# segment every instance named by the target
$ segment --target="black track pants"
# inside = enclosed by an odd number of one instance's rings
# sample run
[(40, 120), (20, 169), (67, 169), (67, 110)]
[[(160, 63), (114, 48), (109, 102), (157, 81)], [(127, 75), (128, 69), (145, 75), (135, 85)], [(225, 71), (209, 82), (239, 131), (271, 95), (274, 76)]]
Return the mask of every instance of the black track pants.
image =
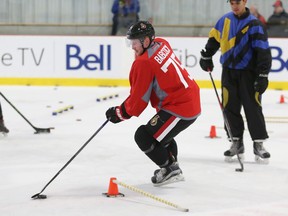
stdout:
[(222, 101), (224, 109), (224, 112), (227, 117), (231, 130), (233, 137), (243, 137), (244, 129), (244, 122), (241, 113), (242, 106), (247, 120), (248, 129), (250, 133), (252, 140), (263, 140), (268, 138), (265, 121), (262, 111), (261, 100), (261, 95), (257, 92), (255, 92), (254, 87), (255, 75), (253, 72), (244, 70), (234, 70), (223, 68), (222, 77)]

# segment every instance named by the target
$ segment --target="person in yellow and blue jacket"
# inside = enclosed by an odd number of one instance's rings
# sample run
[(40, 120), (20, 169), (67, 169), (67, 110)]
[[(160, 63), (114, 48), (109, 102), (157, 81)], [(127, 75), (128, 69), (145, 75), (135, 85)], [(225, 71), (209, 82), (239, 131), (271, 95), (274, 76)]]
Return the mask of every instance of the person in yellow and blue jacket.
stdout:
[(248, 0), (228, 0), (231, 7), (231, 11), (220, 18), (210, 32), (209, 37), (204, 50), (201, 51), (200, 65), (203, 70), (211, 73), (214, 67), (212, 57), (220, 48), (221, 52), (220, 61), (222, 65), (221, 87), (222, 93), (222, 102), (223, 114), (226, 115), (231, 131), (233, 137), (228, 137), (231, 143), (231, 148), (223, 153), (227, 160), (231, 161), (232, 157), (238, 154), (243, 161), (244, 151), (243, 137), (244, 131), (244, 122), (241, 113), (242, 106), (244, 108), (244, 112), (247, 120), (248, 130), (253, 141), (254, 151), (256, 161), (263, 161), (268, 162), (271, 154), (263, 147), (263, 143), (268, 137), (265, 121), (262, 110), (261, 101), (261, 97), (269, 85), (268, 76), (271, 66), (272, 59), (268, 41), (267, 32), (262, 23), (254, 16), (250, 12), (246, 5)]

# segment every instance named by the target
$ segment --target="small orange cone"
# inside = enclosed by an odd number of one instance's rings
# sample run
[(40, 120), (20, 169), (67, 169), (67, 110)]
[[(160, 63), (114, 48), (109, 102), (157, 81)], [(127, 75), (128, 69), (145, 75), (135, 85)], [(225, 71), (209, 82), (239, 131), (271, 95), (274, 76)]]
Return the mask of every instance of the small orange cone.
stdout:
[(216, 129), (215, 125), (212, 125), (210, 129), (210, 132), (209, 137), (212, 138), (216, 138), (217, 137), (216, 133)]
[(107, 193), (103, 193), (103, 195), (106, 195), (108, 197), (116, 197), (121, 196), (119, 197), (124, 197), (124, 194), (120, 193), (119, 193), (118, 189), (118, 185), (112, 181), (117, 179), (115, 177), (111, 177), (110, 180), (108, 191)]
[(280, 104), (285, 103), (285, 98), (283, 94), (280, 96), (280, 103), (279, 101)]

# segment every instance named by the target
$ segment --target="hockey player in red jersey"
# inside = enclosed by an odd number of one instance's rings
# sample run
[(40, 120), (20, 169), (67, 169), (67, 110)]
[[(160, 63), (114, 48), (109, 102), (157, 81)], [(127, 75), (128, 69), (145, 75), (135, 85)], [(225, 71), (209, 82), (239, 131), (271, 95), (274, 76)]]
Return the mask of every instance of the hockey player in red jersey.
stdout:
[(201, 113), (199, 88), (195, 81), (188, 73), (174, 53), (169, 43), (165, 40), (161, 38), (155, 38), (155, 32), (153, 27), (148, 21), (140, 21), (130, 27), (127, 33), (127, 39), (131, 41), (132, 48), (135, 52), (136, 58), (131, 67), (129, 78), (131, 88), (130, 94), (121, 105), (109, 108), (106, 112), (106, 116), (111, 122), (116, 123), (129, 119), (133, 116), (139, 116), (147, 106), (150, 100), (152, 107), (156, 109), (157, 113), (150, 119), (146, 125), (142, 125), (136, 130), (134, 138), (139, 147), (154, 163), (160, 167), (154, 173), (151, 180), (157, 186), (177, 181), (184, 180), (182, 172), (177, 161), (177, 145), (174, 137), (193, 123)]

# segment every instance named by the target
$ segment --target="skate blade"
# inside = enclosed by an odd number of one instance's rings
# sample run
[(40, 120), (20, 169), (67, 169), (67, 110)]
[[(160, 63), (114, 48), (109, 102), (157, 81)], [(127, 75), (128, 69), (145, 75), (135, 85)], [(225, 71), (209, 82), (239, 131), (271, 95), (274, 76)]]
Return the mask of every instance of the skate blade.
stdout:
[[(238, 162), (238, 160), (237, 155), (233, 156), (232, 157), (230, 156), (225, 156), (225, 157), (224, 161), (228, 163), (231, 163)], [(240, 161), (243, 163), (245, 159), (244, 154), (239, 154)]]
[(181, 174), (177, 174), (179, 175), (174, 176), (163, 182), (159, 183), (152, 184), (156, 187), (159, 187), (165, 185), (174, 183), (182, 181), (185, 181), (185, 179), (183, 175)]
[(256, 155), (255, 156), (255, 162), (259, 164), (269, 164), (269, 158), (261, 158), (260, 156)]

